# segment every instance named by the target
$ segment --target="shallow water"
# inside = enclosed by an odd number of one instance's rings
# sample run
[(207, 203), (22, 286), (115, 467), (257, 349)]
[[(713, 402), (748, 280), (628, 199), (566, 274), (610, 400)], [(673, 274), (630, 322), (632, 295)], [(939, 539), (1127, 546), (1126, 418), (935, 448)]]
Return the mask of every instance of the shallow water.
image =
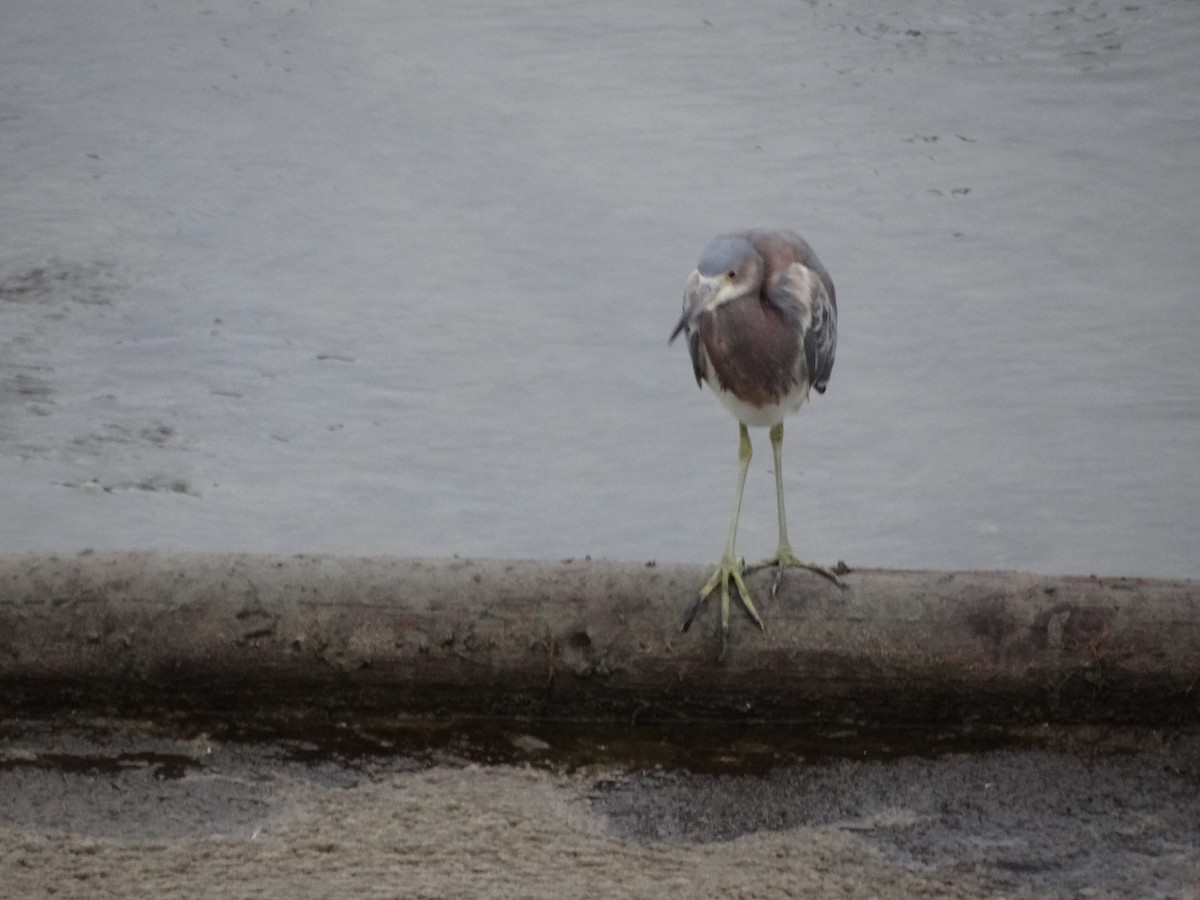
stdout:
[[(1169, 576), (1200, 576), (1200, 311), (1193, 272), (1200, 221), (1200, 7), (1196, 3), (840, 4), (443, 4), (413, 17), (391, 3), (148, 5), (112, 0), (86, 5), (46, 2), (0, 12), (0, 551), (143, 547), (230, 550), (715, 560), (723, 541), (736, 468), (736, 423), (695, 384), (684, 348), (666, 345), (687, 273), (713, 232), (755, 223), (794, 226), (813, 242), (838, 284), (841, 344), (829, 391), (788, 422), (785, 461), (792, 540), (803, 556), (864, 566), (995, 568)], [(765, 433), (757, 433), (739, 546), (752, 559), (774, 547), (773, 479)]]

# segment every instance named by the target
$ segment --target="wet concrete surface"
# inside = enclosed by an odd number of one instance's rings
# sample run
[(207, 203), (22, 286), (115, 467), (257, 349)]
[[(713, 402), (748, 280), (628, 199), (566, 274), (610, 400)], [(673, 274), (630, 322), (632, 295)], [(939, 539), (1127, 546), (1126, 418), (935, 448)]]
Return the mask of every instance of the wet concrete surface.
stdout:
[(0, 734), (0, 865), (8, 896), (573, 897), (742, 896), (1195, 898), (1200, 880), (1200, 733), (1036, 728), (1019, 734), (942, 736), (802, 735), (544, 727), (334, 723), (305, 737), (240, 734), (233, 725), (58, 720), (7, 721)]

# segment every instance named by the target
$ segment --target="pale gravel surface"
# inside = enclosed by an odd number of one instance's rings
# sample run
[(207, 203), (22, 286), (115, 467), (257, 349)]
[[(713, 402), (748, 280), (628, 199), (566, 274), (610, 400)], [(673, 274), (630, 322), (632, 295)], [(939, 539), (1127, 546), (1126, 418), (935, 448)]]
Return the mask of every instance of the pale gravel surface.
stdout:
[(7, 723), (0, 748), (0, 866), (4, 897), (421, 897), (664, 897), (1013, 897), (1196, 898), (1200, 878), (1200, 741), (1194, 736), (1147, 733), (1114, 740), (1094, 730), (1050, 748), (875, 759), (783, 758), (745, 772), (727, 757), (710, 773), (606, 762), (553, 762), (555, 735), (510, 734), (508, 762), (477, 764), (467, 743), (431, 751), (355, 754), (308, 741), (228, 742), (203, 734), (171, 738), (150, 727), (111, 722), (92, 730), (59, 723)]
[(611, 833), (582, 796), (587, 782), (531, 770), (444, 769), (347, 788), (277, 784), (273, 789), (287, 794), (257, 822), (244, 824), (237, 833), (169, 839), (114, 839), (101, 834), (33, 834), (11, 827), (0, 829), (0, 864), (7, 873), (5, 889), (14, 897), (250, 897), (562, 898), (607, 897), (859, 897), (877, 895), (988, 897), (979, 886), (948, 885), (943, 874), (911, 871), (888, 861), (861, 836), (849, 830), (808, 828), (748, 835), (727, 842), (679, 845), (630, 841)]

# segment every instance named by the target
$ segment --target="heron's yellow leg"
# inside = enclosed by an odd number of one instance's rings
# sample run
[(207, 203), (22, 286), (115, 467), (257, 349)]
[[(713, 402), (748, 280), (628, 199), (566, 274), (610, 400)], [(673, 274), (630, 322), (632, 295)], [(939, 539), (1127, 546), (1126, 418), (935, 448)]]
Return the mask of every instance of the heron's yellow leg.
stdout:
[(776, 484), (779, 537), (778, 548), (775, 555), (752, 566), (743, 568), (746, 574), (770, 567), (776, 568), (772, 591), (774, 597), (781, 580), (784, 568), (789, 567), (804, 568), (826, 577), (840, 587), (842, 584), (836, 573), (830, 568), (814, 563), (802, 561), (793, 552), (787, 534), (782, 469), (782, 455), (783, 423), (772, 426), (769, 434), (773, 452)]
[(747, 427), (739, 423), (740, 430), (739, 451), (739, 473), (725, 550), (717, 569), (701, 589), (697, 598), (689, 608), (680, 631), (687, 631), (696, 615), (708, 597), (719, 587), (721, 600), (721, 656), (725, 656), (728, 640), (730, 599), (729, 582), (733, 582), (740, 600), (748, 615), (759, 627), (763, 627), (762, 621), (751, 599), (743, 577), (744, 562), (738, 559), (735, 554), (736, 534), (745, 481), (752, 454), (752, 448)]

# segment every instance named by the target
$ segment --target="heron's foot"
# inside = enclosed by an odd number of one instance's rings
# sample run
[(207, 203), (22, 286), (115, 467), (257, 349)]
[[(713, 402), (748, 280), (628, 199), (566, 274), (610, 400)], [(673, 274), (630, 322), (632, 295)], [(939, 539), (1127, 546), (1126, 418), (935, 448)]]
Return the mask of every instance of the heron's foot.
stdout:
[(748, 616), (762, 630), (764, 625), (751, 599), (743, 577), (745, 566), (744, 560), (738, 560), (726, 554), (710, 578), (700, 590), (697, 597), (687, 610), (681, 629), (682, 633), (688, 631), (695, 617), (713, 592), (720, 588), (721, 611), (721, 647), (720, 658), (724, 659), (728, 645), (730, 598), (729, 584), (732, 581), (737, 591), (738, 597)]
[(744, 568), (745, 575), (771, 567), (775, 567), (775, 574), (772, 586), (772, 597), (776, 595), (785, 568), (803, 568), (821, 575), (829, 580), (840, 588), (844, 588), (842, 581), (833, 569), (818, 564), (799, 560), (789, 546), (785, 545), (780, 547), (774, 556), (754, 565)]

